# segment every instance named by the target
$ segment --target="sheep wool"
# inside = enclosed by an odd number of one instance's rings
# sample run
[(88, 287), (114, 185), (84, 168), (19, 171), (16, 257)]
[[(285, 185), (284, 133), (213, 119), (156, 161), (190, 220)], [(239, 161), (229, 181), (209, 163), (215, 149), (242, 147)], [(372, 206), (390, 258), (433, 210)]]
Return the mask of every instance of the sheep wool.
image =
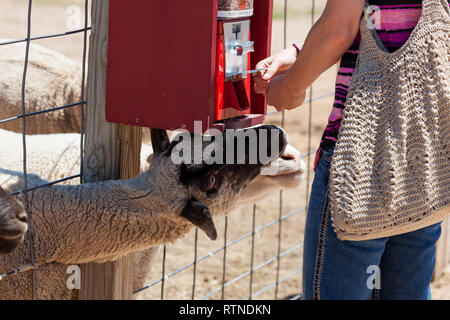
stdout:
[(329, 206), (335, 231), (341, 240), (367, 240), (414, 231), (444, 220), (450, 213), (450, 11), (446, 0), (424, 0), (422, 12), (419, 22), (404, 46), (392, 54), (386, 49), (374, 30), (370, 31), (364, 19), (361, 20), (361, 45), (356, 69), (352, 80), (330, 172)]
[[(176, 241), (194, 227), (190, 222), (177, 216), (174, 212), (181, 211), (174, 206), (184, 207), (186, 198), (191, 198), (185, 192), (196, 192), (191, 188), (187, 191), (183, 184), (179, 182), (179, 172), (170, 159), (154, 156), (150, 164), (146, 162), (147, 156), (152, 153), (152, 148), (143, 143), (141, 160), (147, 169), (136, 178), (128, 180), (108, 181), (79, 185), (77, 179), (66, 181), (61, 185), (50, 186), (32, 191), (28, 194), (34, 243), (36, 292), (36, 299), (70, 299), (73, 293), (66, 286), (68, 266), (89, 262), (115, 261), (119, 256), (135, 252), (133, 288), (136, 290), (143, 287), (151, 269), (152, 261), (157, 253), (159, 244)], [(33, 187), (78, 174), (80, 165), (79, 134), (27, 135), (27, 150), (28, 186)], [(225, 188), (222, 196), (209, 204), (211, 212), (228, 213), (232, 208), (254, 203), (283, 188), (294, 188), (299, 186), (304, 163), (288, 159), (300, 159), (300, 153), (295, 148), (288, 146), (284, 155), (285, 161), (281, 158), (274, 161), (279, 170), (270, 169), (271, 176), (258, 176), (238, 193), (231, 188)], [(9, 192), (22, 190), (24, 181), (21, 147), (22, 135), (0, 129), (0, 150), (7, 150), (0, 158), (0, 185)], [(31, 271), (25, 271), (0, 280), (0, 299), (32, 299), (32, 280)], [(30, 263), (29, 242), (28, 237), (10, 254), (0, 255), (0, 275)], [(18, 200), (25, 200), (21, 195)]]
[[(31, 113), (68, 105), (81, 103), (81, 89), (82, 77), (81, 64), (74, 61), (57, 52), (32, 43), (30, 47), (28, 63), (27, 78), (25, 89), (25, 100), (26, 112)], [(26, 42), (0, 46), (0, 120), (16, 116), (22, 114), (22, 103), (21, 98), (22, 80), (25, 57)], [(27, 118), (27, 134), (40, 134), (80, 132), (80, 105), (74, 105), (73, 107), (61, 109)], [(22, 132), (22, 126), (21, 119), (0, 124), (2, 129), (18, 132)], [(1, 43), (9, 39), (0, 39)]]

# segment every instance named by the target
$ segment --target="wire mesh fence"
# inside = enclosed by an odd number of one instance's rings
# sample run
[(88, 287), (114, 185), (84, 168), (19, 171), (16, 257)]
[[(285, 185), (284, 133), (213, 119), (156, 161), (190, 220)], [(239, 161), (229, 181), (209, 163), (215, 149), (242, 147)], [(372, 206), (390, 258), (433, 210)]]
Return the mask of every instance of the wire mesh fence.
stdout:
[[(300, 190), (304, 195), (298, 197), (294, 209), (292, 203), (286, 206), (286, 193), (281, 191), (271, 199), (272, 202), (268, 209), (264, 204), (256, 204), (244, 209), (246, 220), (237, 222), (248, 226), (248, 231), (236, 236), (234, 232), (236, 219), (241, 219), (244, 215), (225, 217), (218, 225), (222, 232), (222, 246), (211, 249), (211, 244), (206, 245), (197, 229), (192, 234), (192, 244), (183, 247), (183, 251), (172, 254), (173, 246), (163, 246), (158, 265), (152, 273), (158, 276), (142, 288), (135, 290), (134, 294), (142, 298), (161, 299), (175, 299), (179, 298), (194, 299), (246, 299), (267, 298), (280, 299), (287, 295), (285, 290), (280, 290), (282, 285), (294, 280), (294, 285), (290, 287), (292, 300), (298, 298), (301, 290), (301, 254), (303, 243), (299, 234), (292, 234), (290, 226), (295, 221), (296, 226), (302, 225), (307, 207), (312, 176), (311, 163), (315, 152), (312, 137), (313, 124), (312, 109), (315, 102), (333, 97), (334, 92), (323, 92), (316, 96), (312, 86), (309, 91), (309, 97), (302, 108), (307, 112), (307, 127), (302, 135), (307, 146), (303, 156), (308, 165), (308, 175)], [(27, 32), (24, 38), (9, 40), (0, 42), (0, 47), (21, 43), (26, 43), (21, 94), (21, 112), (14, 116), (0, 120), (0, 128), (3, 123), (22, 120), (22, 136), (24, 188), (13, 195), (23, 193), (29, 221), (32, 221), (27, 194), (36, 189), (77, 179), (82, 183), (84, 144), (84, 120), (86, 101), (85, 96), (86, 74), (87, 40), (91, 28), (88, 23), (90, 0), (83, 1), (83, 27), (65, 32), (43, 35), (32, 36), (32, 16), (33, 0), (28, 0), (27, 21)], [(26, 96), (27, 72), (29, 61), (30, 44), (38, 40), (67, 37), (76, 34), (82, 34), (82, 58), (81, 101), (60, 106), (52, 106), (40, 111), (27, 112)], [(27, 118), (71, 108), (80, 108), (80, 170), (79, 174), (31, 187), (28, 186), (27, 171)], [(280, 37), (280, 31), (283, 36), (282, 47), (289, 46), (288, 40), (290, 4), (287, 0), (280, 0), (276, 3), (283, 6), (274, 12), (274, 20), (277, 15), (280, 29), (274, 31), (274, 37)], [(30, 250), (32, 259), (28, 265), (20, 266), (4, 275), (0, 275), (0, 279), (29, 269), (33, 269), (33, 298), (35, 297), (36, 280), (34, 276), (33, 229), (29, 233)], [(285, 127), (287, 114), (270, 111), (267, 116), (267, 121)], [(259, 244), (262, 234), (270, 230), (269, 240), (273, 245), (274, 255)], [(314, 22), (316, 13), (316, 0), (311, 0), (309, 9), (311, 26)], [(249, 283), (239, 287), (240, 293), (238, 297), (229, 290), (238, 284), (242, 284), (245, 278)], [(261, 282), (261, 272), (271, 274), (272, 282)], [(297, 262), (283, 267), (283, 260), (289, 257)], [(268, 211), (277, 212), (268, 221), (264, 215)], [(240, 256), (230, 255), (232, 249), (240, 252)], [(184, 275), (182, 282), (175, 280), (180, 274)], [(167, 290), (169, 285), (176, 289)], [(209, 269), (206, 275), (204, 267)], [(190, 260), (185, 263), (178, 263), (182, 261)]]
[[(71, 180), (78, 179), (82, 182), (82, 170), (84, 147), (84, 117), (86, 101), (85, 96), (87, 47), (88, 32), (92, 29), (88, 24), (88, 20), (89, 0), (84, 0), (84, 26), (80, 29), (51, 34), (32, 36), (32, 24), (33, 0), (27, 0), (27, 6), (26, 29), (26, 37), (19, 39), (0, 41), (0, 48), (3, 46), (25, 43), (24, 62), (21, 87), (21, 113), (15, 116), (4, 119), (0, 119), (0, 125), (12, 121), (22, 119), (22, 142), (23, 164), (23, 189), (13, 193), (13, 195), (23, 194), (24, 204), (27, 214), (29, 223), (28, 240), (31, 260), (29, 264), (23, 265), (0, 276), (0, 280), (17, 273), (32, 270), (32, 298), (36, 299), (36, 279), (35, 274), (34, 247), (32, 223), (33, 216), (31, 217), (28, 193), (35, 190)], [(41, 111), (27, 112), (30, 106), (27, 103), (26, 97), (27, 75), (29, 64), (30, 48), (30, 44), (38, 40), (66, 37), (80, 33), (83, 34), (82, 51), (82, 63), (81, 67), (82, 73), (80, 86), (81, 90), (81, 101), (61, 106), (53, 106), (47, 109), (42, 109)], [(69, 108), (80, 108), (80, 122), (81, 126), (80, 133), (80, 173), (78, 174), (28, 188), (27, 148), (27, 118), (39, 115)]]
[[(222, 228), (223, 245), (215, 248), (202, 244), (197, 229), (183, 246), (182, 252), (177, 248), (178, 242), (174, 246), (164, 245), (159, 263), (160, 267), (153, 273), (161, 275), (133, 293), (147, 299), (248, 299), (278, 299), (282, 298), (299, 299), (301, 295), (301, 266), (303, 241), (297, 232), (298, 238), (292, 244), (292, 235), (286, 233), (283, 227), (297, 219), (296, 226), (304, 224), (312, 178), (312, 162), (316, 149), (312, 141), (313, 119), (313, 106), (315, 102), (326, 100), (330, 107), (334, 92), (330, 87), (326, 93), (322, 87), (316, 97), (312, 86), (309, 90), (309, 97), (302, 107), (307, 114), (306, 150), (302, 156), (308, 164), (308, 175), (300, 190), (294, 192), (304, 193), (304, 197), (299, 197), (294, 209), (286, 213), (285, 206), (286, 194), (282, 191), (272, 197), (277, 206), (272, 205), (270, 210), (278, 213), (275, 218), (260, 225), (256, 224), (259, 215), (266, 211), (263, 204), (256, 204), (237, 213), (237, 220), (233, 215), (225, 216), (219, 228)], [(276, 255), (265, 254), (261, 261), (256, 262), (255, 255), (264, 249), (255, 242), (257, 236), (271, 229), (270, 240)], [(275, 15), (282, 15), (283, 48), (288, 46), (289, 4), (287, 0), (276, 2), (284, 4), (282, 8), (275, 8)], [(274, 110), (267, 113), (266, 122), (272, 123), (285, 127), (287, 114)], [(231, 238), (230, 233), (235, 227), (236, 220), (242, 223), (244, 218), (249, 227), (249, 231)], [(311, 27), (315, 21), (317, 8), (315, 0), (311, 0), (309, 10)], [(267, 267), (269, 272), (273, 282), (259, 283), (260, 275)], [(189, 250), (193, 251), (193, 260), (180, 264), (180, 254), (189, 255)], [(283, 262), (285, 258), (296, 259), (298, 263), (283, 267)], [(211, 262), (207, 272), (201, 272), (201, 266), (214, 258), (216, 262)], [(293, 280), (294, 284), (288, 287), (292, 291), (280, 290), (281, 285)], [(230, 261), (233, 249), (239, 252), (241, 259)], [(279, 29), (274, 31), (274, 37), (280, 37)], [(238, 263), (240, 272), (233, 272)], [(288, 245), (284, 243), (287, 239), (291, 240)], [(243, 257), (242, 250), (248, 254)], [(233, 285), (239, 289), (233, 291)], [(200, 277), (204, 281), (199, 284)], [(205, 254), (198, 254), (203, 250)]]

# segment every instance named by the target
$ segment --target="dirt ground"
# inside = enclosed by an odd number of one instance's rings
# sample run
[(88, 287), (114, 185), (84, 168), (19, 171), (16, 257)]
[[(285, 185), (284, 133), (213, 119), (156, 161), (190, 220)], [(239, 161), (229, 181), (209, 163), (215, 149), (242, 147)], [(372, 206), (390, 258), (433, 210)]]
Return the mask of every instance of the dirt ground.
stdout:
[[(291, 277), (279, 284), (278, 290), (270, 286), (276, 281), (277, 271), (279, 267), (279, 279), (284, 279), (302, 267), (302, 246), (292, 252), (288, 251), (303, 242), (305, 210), (280, 223), (276, 223), (255, 235), (254, 246), (253, 266), (256, 267), (277, 256), (279, 243), (281, 252), (290, 252), (279, 260), (279, 265), (276, 258), (254, 272), (250, 290), (250, 275), (243, 276), (225, 288), (223, 298), (221, 287), (223, 278), (224, 252), (210, 253), (224, 245), (225, 219), (216, 221), (219, 237), (216, 242), (212, 242), (201, 233), (198, 234), (198, 248), (197, 257), (212, 256), (197, 264), (194, 298), (199, 299), (216, 289), (218, 291), (207, 299), (248, 299), (251, 290), (254, 295), (266, 287), (270, 288), (259, 295), (254, 299), (269, 299), (280, 298), (301, 292), (301, 273)], [(334, 99), (330, 96), (312, 103), (312, 114), (310, 114), (310, 105), (306, 104), (296, 110), (286, 113), (283, 121), (290, 138), (290, 142), (304, 154), (317, 147)], [(83, 26), (82, 19), (77, 19), (78, 9), (83, 13), (83, 0), (33, 0), (32, 36), (57, 33), (69, 31), (68, 27), (74, 28)], [(306, 206), (306, 200), (312, 177), (311, 171), (309, 176), (298, 189), (284, 192), (281, 201), (278, 193), (257, 204), (255, 214), (255, 227), (259, 228), (279, 218), (280, 213), (284, 215)], [(27, 0), (0, 0), (0, 38), (19, 39), (24, 37), (26, 33)], [(289, 1), (287, 31), (287, 45), (303, 42), (311, 25), (311, 1)], [(225, 281), (230, 281), (250, 270), (252, 258), (252, 238), (248, 237), (226, 249)], [(165, 275), (169, 274), (181, 267), (192, 262), (194, 258), (195, 233), (191, 232), (184, 238), (166, 247)], [(192, 299), (193, 268), (190, 267), (166, 279), (164, 286), (164, 299)], [(253, 218), (253, 205), (235, 211), (228, 216), (226, 239), (228, 243), (252, 231)], [(36, 41), (36, 43), (60, 52), (81, 63), (83, 38), (81, 34)], [(273, 39), (273, 53), (283, 48), (283, 0), (275, 0)], [(333, 92), (337, 67), (332, 67), (312, 86), (313, 97), (318, 97)], [(433, 299), (450, 299), (450, 269), (444, 277), (433, 283)], [(161, 283), (138, 294), (138, 299), (161, 299)], [(148, 283), (158, 280), (162, 273), (162, 254), (160, 254)], [(282, 125), (282, 115), (267, 116), (266, 123)], [(317, 0), (316, 5), (316, 18), (324, 7), (325, 0)], [(313, 117), (309, 128), (309, 117)], [(311, 165), (313, 156), (309, 159)]]

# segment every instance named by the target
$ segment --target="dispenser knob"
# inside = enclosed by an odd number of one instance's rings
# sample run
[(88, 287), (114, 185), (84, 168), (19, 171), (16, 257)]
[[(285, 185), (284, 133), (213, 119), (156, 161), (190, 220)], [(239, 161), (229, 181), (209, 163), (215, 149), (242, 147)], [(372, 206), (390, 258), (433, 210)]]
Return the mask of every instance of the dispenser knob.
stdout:
[(249, 42), (242, 43), (238, 42), (235, 44), (236, 54), (237, 56), (241, 56), (250, 52), (254, 52), (254, 42), (252, 41), (247, 41)]

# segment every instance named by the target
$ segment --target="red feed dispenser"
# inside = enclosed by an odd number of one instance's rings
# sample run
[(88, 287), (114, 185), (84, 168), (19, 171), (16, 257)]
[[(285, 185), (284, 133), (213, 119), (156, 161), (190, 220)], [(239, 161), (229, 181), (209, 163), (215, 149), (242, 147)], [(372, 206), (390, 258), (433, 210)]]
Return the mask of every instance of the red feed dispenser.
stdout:
[(249, 127), (263, 122), (267, 107), (264, 96), (254, 93), (252, 74), (256, 73), (255, 64), (270, 55), (273, 0), (149, 0), (110, 0), (106, 102), (106, 121), (170, 130), (182, 128), (194, 132), (194, 121), (201, 121), (202, 133), (211, 128), (223, 130)]

